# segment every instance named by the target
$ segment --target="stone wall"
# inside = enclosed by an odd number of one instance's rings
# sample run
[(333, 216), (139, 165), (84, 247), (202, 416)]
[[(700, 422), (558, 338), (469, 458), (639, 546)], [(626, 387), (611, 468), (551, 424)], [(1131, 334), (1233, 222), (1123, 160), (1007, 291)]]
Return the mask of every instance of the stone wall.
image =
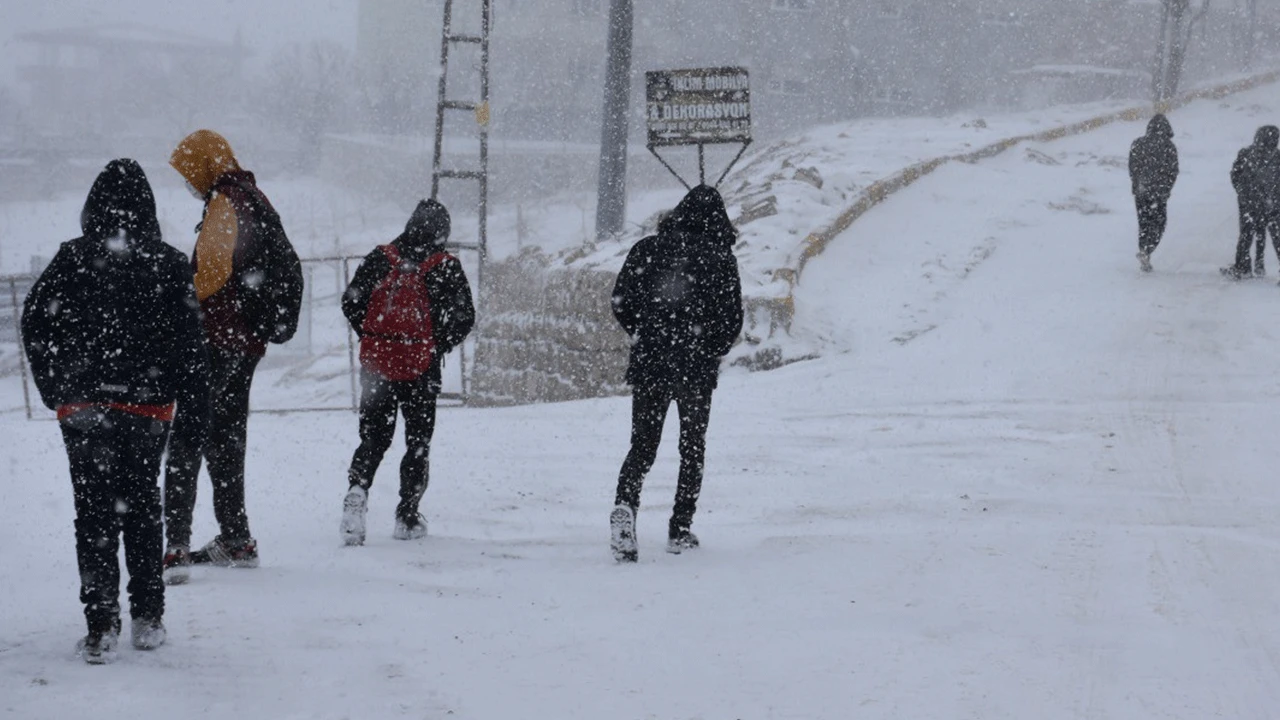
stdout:
[(503, 261), (486, 265), (480, 309), (470, 403), (483, 406), (551, 402), (626, 394), (624, 377), (630, 341), (614, 320), (609, 302), (616, 274), (608, 270), (552, 267), (552, 259), (533, 250)]

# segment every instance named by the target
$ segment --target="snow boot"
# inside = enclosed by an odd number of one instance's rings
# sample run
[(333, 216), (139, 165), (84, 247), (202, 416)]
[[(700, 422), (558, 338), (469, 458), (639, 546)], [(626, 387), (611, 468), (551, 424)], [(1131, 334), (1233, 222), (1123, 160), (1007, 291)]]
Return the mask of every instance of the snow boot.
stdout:
[(220, 534), (199, 550), (190, 553), (191, 564), (198, 565), (206, 564), (222, 567), (247, 568), (255, 568), (259, 566), (259, 558), (255, 540), (251, 538), (230, 541), (224, 540)]
[(1266, 274), (1264, 262), (1259, 258), (1254, 265), (1253, 275), (1256, 277), (1261, 278), (1266, 276)]
[(189, 549), (185, 546), (174, 545), (170, 547), (163, 557), (162, 568), (162, 575), (164, 583), (168, 585), (179, 585), (187, 583), (190, 578), (190, 570), (191, 562)]
[(113, 663), (117, 658), (116, 648), (118, 644), (120, 631), (120, 623), (117, 617), (109, 629), (103, 630), (90, 630), (85, 637), (78, 641), (76, 648), (76, 654), (89, 664), (99, 665)]
[(343, 503), (343, 512), (339, 531), (346, 546), (359, 546), (364, 544), (366, 536), (367, 490), (359, 485), (352, 485), (345, 497)]
[(392, 538), (399, 540), (410, 540), (419, 539), (427, 535), (427, 522), (424, 516), (419, 513), (415, 513), (411, 515), (397, 515)]
[(153, 650), (164, 644), (167, 638), (167, 632), (160, 618), (134, 618), (131, 626), (132, 644), (135, 649), (142, 650)]
[(616, 562), (638, 562), (638, 548), (635, 530), (635, 514), (633, 509), (625, 505), (616, 505), (610, 515), (611, 541), (611, 551)]
[(680, 555), (683, 551), (695, 549), (700, 546), (699, 540), (695, 534), (688, 530), (684, 530), (671, 534), (669, 537), (666, 549), (668, 553)]
[(1233, 280), (1241, 280), (1249, 275), (1247, 268), (1243, 270), (1235, 266), (1220, 267), (1220, 272), (1223, 276)]
[(1151, 272), (1153, 268), (1150, 259), (1150, 254), (1145, 251), (1139, 251), (1136, 256), (1140, 263), (1140, 267), (1143, 272)]

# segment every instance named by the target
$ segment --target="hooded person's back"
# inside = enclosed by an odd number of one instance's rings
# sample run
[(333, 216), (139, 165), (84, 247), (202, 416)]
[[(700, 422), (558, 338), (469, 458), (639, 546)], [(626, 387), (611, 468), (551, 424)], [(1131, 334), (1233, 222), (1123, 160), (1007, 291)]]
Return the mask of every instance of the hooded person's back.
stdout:
[[(429, 372), (433, 390), (438, 392), (441, 380), (441, 359), (465, 339), (475, 324), (475, 310), (469, 285), (460, 261), (450, 255), (426, 273), (423, 280), (429, 297), (434, 341), (437, 352)], [(389, 243), (400, 258), (402, 264), (418, 266), (434, 255), (446, 252), (445, 244), (451, 232), (451, 220), (447, 209), (435, 199), (424, 199), (417, 204), (402, 233)], [(368, 253), (357, 268), (341, 300), (342, 310), (354, 332), (360, 336), (369, 311), (369, 304), (376, 287), (388, 276), (392, 269), (391, 261), (382, 247), (376, 247)]]
[(1280, 192), (1280, 128), (1273, 125), (1265, 125), (1256, 130), (1253, 143), (1239, 151), (1231, 172), (1232, 185), (1241, 196), (1241, 200), (1247, 203), (1269, 203), (1274, 205)]
[(1164, 114), (1157, 114), (1149, 120), (1145, 134), (1132, 143), (1129, 158), (1129, 168), (1133, 194), (1141, 197), (1168, 198), (1179, 174), (1179, 166), (1177, 150), (1172, 140), (1174, 134), (1170, 123)]
[(444, 251), (444, 245), (451, 233), (451, 218), (446, 208), (435, 199), (427, 199), (419, 202), (407, 222), (404, 231), (391, 243), (398, 249), (405, 260), (419, 264), (432, 254)]
[(633, 385), (660, 382), (678, 382), (715, 388), (719, 358), (728, 353), (741, 330), (743, 317), (739, 271), (732, 249), (737, 237), (719, 192), (703, 184), (692, 189), (660, 224), (658, 234), (642, 239), (631, 249), (616, 282), (611, 301), (615, 317), (629, 335), (634, 336), (626, 382)]
[(54, 408), (68, 403), (101, 402), (164, 404), (179, 398), (192, 374), (204, 374), (203, 337), (199, 330), (190, 267), (184, 254), (162, 242), (153, 193), (142, 169), (135, 161), (114, 159), (100, 174), (89, 193), (81, 214), (82, 236), (64, 243), (30, 292), (24, 305), (23, 334), (36, 383), (47, 406)]
[(284, 343), (295, 333), (304, 289), (300, 262), (286, 235), (281, 218), (264, 193), (258, 187), (253, 173), (241, 168), (227, 139), (214, 131), (200, 129), (183, 138), (170, 156), (170, 165), (182, 176), (193, 193), (206, 203), (192, 259), (197, 297), (200, 302), (205, 330), (210, 343), (223, 351), (259, 357), (265, 354), (268, 342)]

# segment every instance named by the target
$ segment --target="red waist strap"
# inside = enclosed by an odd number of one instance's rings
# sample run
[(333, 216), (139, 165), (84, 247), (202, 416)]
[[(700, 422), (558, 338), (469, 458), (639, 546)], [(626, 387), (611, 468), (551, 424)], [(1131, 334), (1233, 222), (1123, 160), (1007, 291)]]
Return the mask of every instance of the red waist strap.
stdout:
[(119, 403), (71, 403), (57, 407), (57, 418), (61, 420), (86, 409), (97, 408), (111, 409), (164, 422), (172, 422), (175, 412), (175, 403), (164, 405), (154, 405)]

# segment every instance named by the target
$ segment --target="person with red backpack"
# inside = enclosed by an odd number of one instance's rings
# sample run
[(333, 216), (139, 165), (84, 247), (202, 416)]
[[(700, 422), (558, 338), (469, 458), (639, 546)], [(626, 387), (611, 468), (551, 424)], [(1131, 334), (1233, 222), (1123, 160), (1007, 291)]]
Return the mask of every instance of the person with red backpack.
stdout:
[(349, 489), (344, 499), (340, 532), (346, 545), (363, 545), (366, 533), (367, 496), (377, 470), (394, 437), (397, 411), (404, 415), (407, 451), (400, 464), (400, 495), (393, 536), (404, 541), (424, 537), (428, 527), (418, 508), (429, 481), (429, 451), (435, 425), (437, 398), (441, 388), (441, 359), (464, 340), (474, 326), (475, 314), (470, 287), (461, 263), (443, 248), (451, 227), (448, 209), (433, 199), (420, 201), (399, 238), (370, 252), (357, 269), (342, 299), (342, 310), (360, 340), (361, 381), (360, 442), (348, 471)]

